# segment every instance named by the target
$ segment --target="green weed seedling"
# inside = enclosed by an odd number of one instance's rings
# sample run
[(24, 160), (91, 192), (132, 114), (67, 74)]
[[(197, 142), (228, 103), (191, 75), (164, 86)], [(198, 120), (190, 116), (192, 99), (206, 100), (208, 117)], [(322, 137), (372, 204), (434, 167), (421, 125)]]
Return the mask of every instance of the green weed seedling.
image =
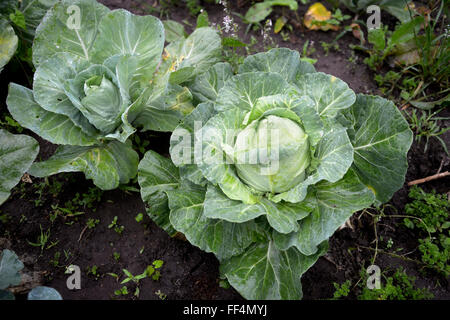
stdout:
[(120, 255), (121, 257), (120, 253), (116, 252), (113, 252), (113, 256), (114, 260), (118, 262), (120, 259)]
[(162, 267), (164, 262), (161, 260), (157, 260), (153, 261), (152, 265), (148, 266), (145, 271), (141, 274), (135, 276), (130, 272), (126, 269), (123, 269), (123, 271), (126, 276), (126, 278), (120, 283), (123, 284), (127, 283), (131, 281), (132, 281), (136, 284), (139, 285), (140, 280), (141, 280), (148, 277), (152, 277), (153, 280), (158, 281), (160, 277), (160, 273), (159, 269)]
[(450, 204), (445, 194), (438, 194), (434, 191), (427, 193), (417, 186), (414, 186), (410, 189), (409, 196), (413, 201), (405, 206), (405, 212), (409, 215), (418, 219), (413, 219), (405, 218), (404, 221), (405, 226), (411, 229), (418, 229), (427, 233), (428, 237), (419, 239), (419, 250), (422, 255), (422, 261), (425, 265), (438, 271), (446, 277), (450, 275), (450, 222), (449, 218)]
[(96, 279), (94, 280), (98, 280), (99, 279), (101, 275), (98, 271), (98, 266), (94, 265), (90, 267), (85, 268), (87, 269), (87, 274), (88, 276), (91, 275)]
[(146, 270), (146, 273), (149, 278), (151, 276), (153, 280), (158, 281), (160, 277), (160, 272), (158, 269), (162, 268), (163, 262), (162, 260), (156, 260), (154, 261), (153, 261), (152, 265), (148, 266)]
[(124, 226), (120, 226), (118, 223), (118, 218), (116, 215), (113, 220), (108, 226), (109, 229), (114, 228), (114, 231), (120, 235), (122, 234), (125, 228)]
[(349, 294), (351, 290), (351, 284), (352, 284), (351, 280), (346, 280), (343, 284), (333, 283), (334, 287), (335, 287), (335, 291), (332, 299), (335, 300), (336, 300), (343, 297), (347, 297)]
[(168, 296), (159, 290), (154, 293), (162, 300), (165, 300), (167, 297)]
[(100, 220), (98, 219), (89, 218), (86, 224), (89, 229), (92, 229), (96, 227), (100, 222)]
[(127, 276), (121, 283), (122, 284), (128, 283), (129, 281), (133, 281), (134, 283), (138, 285), (140, 280), (141, 280), (147, 277), (147, 272), (142, 272), (144, 273), (135, 276), (130, 273), (127, 269), (123, 269), (124, 274)]
[(50, 260), (49, 263), (51, 265), (54, 267), (59, 267), (60, 265), (59, 266), (59, 261), (61, 256), (61, 252), (60, 251), (56, 251), (58, 252), (55, 252), (53, 259)]
[(40, 234), (38, 237), (36, 242), (32, 242), (28, 241), (29, 244), (34, 247), (39, 247), (41, 250), (41, 255), (44, 250), (45, 249), (49, 249), (57, 244), (60, 241), (52, 242), (48, 244), (51, 234), (50, 228), (49, 228), (44, 232), (42, 228), (42, 225), (40, 225)]
[(135, 218), (136, 222), (140, 223), (141, 222), (143, 221), (144, 215), (142, 213), (138, 213), (140, 214), (137, 214)]
[(123, 286), (121, 289), (115, 290), (114, 294), (117, 296), (121, 296), (122, 295), (124, 296), (129, 294), (128, 289), (126, 286)]
[(5, 129), (12, 133), (17, 133), (19, 134), (23, 132), (24, 128), (16, 121), (12, 118), (8, 116), (5, 116), (4, 121), (1, 121), (0, 119), (0, 126)]
[(108, 273), (106, 274), (114, 278), (114, 280), (115, 278), (118, 283), (119, 279), (119, 275), (118, 275), (115, 273)]
[(446, 144), (440, 136), (447, 132), (450, 128), (442, 128), (439, 124), (440, 121), (450, 119), (449, 117), (438, 117), (437, 114), (444, 109), (440, 109), (433, 112), (430, 110), (419, 110), (413, 109), (411, 113), (406, 113), (408, 119), (411, 127), (415, 134), (415, 139), (419, 144), (424, 138), (425, 140), (424, 152), (426, 152), (428, 148), (429, 140), (432, 138), (437, 139), (442, 146), (447, 155), (449, 154)]

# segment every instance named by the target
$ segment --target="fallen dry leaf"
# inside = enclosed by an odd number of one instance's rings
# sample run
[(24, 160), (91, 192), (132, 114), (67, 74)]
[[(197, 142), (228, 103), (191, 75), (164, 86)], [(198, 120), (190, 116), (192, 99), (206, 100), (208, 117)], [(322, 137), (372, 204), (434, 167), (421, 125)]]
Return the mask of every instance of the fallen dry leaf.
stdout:
[(26, 173), (22, 176), (21, 180), (22, 182), (29, 183), (33, 183), (29, 174), (27, 173)]
[(326, 8), (322, 3), (318, 2), (310, 6), (304, 17), (304, 26), (310, 30), (320, 30), (324, 31), (333, 30), (338, 30), (339, 26), (331, 24), (325, 22), (332, 18), (332, 13), (328, 10)]
[(356, 23), (352, 23), (351, 25), (352, 31), (353, 36), (359, 40), (360, 40), (363, 45), (365, 43), (365, 39), (362, 32), (360, 25)]

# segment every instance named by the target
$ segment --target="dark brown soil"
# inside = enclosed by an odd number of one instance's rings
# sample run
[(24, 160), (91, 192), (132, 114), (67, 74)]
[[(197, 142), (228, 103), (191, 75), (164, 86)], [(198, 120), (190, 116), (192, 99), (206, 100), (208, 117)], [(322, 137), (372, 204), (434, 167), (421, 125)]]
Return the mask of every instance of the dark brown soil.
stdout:
[[(76, 211), (84, 211), (83, 215), (67, 218), (57, 217), (53, 223), (50, 218), (56, 205), (63, 206), (78, 194), (86, 193), (95, 186), (81, 174), (65, 174), (48, 178), (48, 185), (61, 184), (61, 191), (53, 195), (49, 186), (44, 187), (40, 203), (36, 206), (38, 186), (45, 179), (34, 179), (32, 184), (22, 182), (15, 189), (10, 199), (0, 207), (0, 215), (9, 221), (0, 224), (0, 246), (12, 248), (23, 260), (30, 270), (44, 270), (48, 272), (45, 284), (58, 289), (64, 299), (137, 299), (133, 295), (136, 285), (127, 284), (130, 294), (118, 297), (113, 292), (123, 286), (107, 273), (115, 273), (123, 278), (122, 269), (128, 269), (134, 276), (143, 272), (156, 258), (164, 261), (159, 282), (148, 278), (141, 281), (139, 299), (161, 299), (156, 292), (164, 294), (170, 299), (242, 299), (234, 289), (224, 289), (219, 286), (218, 262), (212, 254), (207, 254), (183, 240), (170, 237), (146, 217), (139, 224), (135, 219), (136, 215), (146, 211), (138, 192), (118, 190), (105, 192), (92, 208), (82, 207)], [(352, 219), (354, 230), (347, 228), (337, 232), (330, 240), (330, 250), (305, 275), (302, 280), (305, 299), (326, 299), (332, 297), (334, 291), (333, 282), (341, 283), (348, 279), (355, 283), (359, 278), (359, 271), (370, 264), (373, 252), (361, 247), (374, 247), (374, 225), (370, 216), (357, 213)], [(301, 51), (306, 40), (317, 50), (309, 56), (318, 59), (315, 68), (345, 80), (357, 93), (378, 93), (372, 72), (362, 63), (363, 57), (356, 54), (354, 63), (349, 61), (353, 51), (347, 45), (359, 43), (350, 33), (338, 41), (340, 47), (339, 51), (331, 50), (326, 56), (320, 42), (330, 43), (340, 32), (307, 32), (296, 28), (288, 42), (283, 41), (280, 35), (271, 35), (276, 44)], [(441, 166), (441, 171), (450, 170), (450, 162), (443, 149), (436, 141), (431, 140), (427, 152), (423, 152), (424, 145), (415, 143), (408, 154), (409, 167), (406, 182), (436, 173)], [(420, 272), (419, 265), (379, 253), (375, 263), (385, 270), (403, 266), (408, 274), (416, 276), (418, 286), (430, 288), (436, 299), (450, 299), (448, 280), (428, 272)], [(417, 234), (402, 226), (400, 219), (386, 218), (377, 224), (378, 236), (385, 240), (378, 245), (385, 248), (387, 239), (392, 238), (394, 248), (403, 248), (402, 253), (413, 251), (408, 257), (418, 259), (417, 244)], [(67, 290), (65, 268), (69, 264), (79, 265), (82, 271), (82, 290), (74, 291)], [(145, 5), (154, 1), (137, 1), (103, 0), (111, 8), (125, 8), (137, 14), (149, 14)], [(150, 148), (164, 154), (167, 150), (169, 134), (145, 134), (150, 141)], [(1, 76), (1, 101), (5, 101), (7, 83), (14, 81), (27, 85), (26, 81), (20, 78), (20, 70), (4, 72)], [(41, 226), (44, 231), (50, 230), (50, 242), (56, 243), (52, 248), (42, 251), (28, 243), (37, 241)], [(391, 203), (400, 215), (408, 201), (406, 185), (394, 195)], [(181, 4), (169, 13), (171, 19), (189, 22), (195, 26), (195, 20)], [(422, 185), (426, 191), (434, 189), (444, 194), (449, 191), (450, 181), (449, 177)], [(221, 25), (224, 14), (221, 6), (205, 5), (211, 22)], [(247, 43), (252, 35), (262, 44), (261, 31), (244, 33), (246, 27), (239, 18), (233, 17), (240, 27), (239, 36)], [(54, 146), (39, 139), (41, 146), (40, 159), (46, 159), (54, 150)], [(108, 227), (116, 215), (124, 230), (121, 235)], [(101, 220), (95, 228), (85, 228), (89, 218)], [(87, 269), (93, 266), (98, 266), (97, 276), (87, 274)], [(56, 268), (51, 262), (58, 251), (61, 255)], [(246, 8), (233, 7), (233, 11), (245, 13)], [(113, 257), (114, 251), (121, 255), (117, 262)], [(299, 14), (304, 15), (305, 6), (300, 6)], [(7, 112), (3, 102), (0, 110), (2, 114)], [(450, 146), (448, 133), (443, 138)], [(192, 27), (186, 26), (187, 31), (191, 31)]]

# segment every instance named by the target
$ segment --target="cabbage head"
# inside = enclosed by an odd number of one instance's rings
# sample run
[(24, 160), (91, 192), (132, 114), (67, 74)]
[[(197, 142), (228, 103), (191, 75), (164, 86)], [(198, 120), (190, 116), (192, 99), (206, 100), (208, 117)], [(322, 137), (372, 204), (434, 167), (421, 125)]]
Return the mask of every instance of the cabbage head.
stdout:
[(206, 73), (195, 80), (191, 87), (194, 97), (201, 102), (196, 108), (172, 134), (169, 159), (149, 150), (139, 165), (138, 174), (142, 197), (147, 206), (148, 215), (170, 234), (183, 233), (192, 244), (208, 252), (213, 252), (221, 263), (221, 274), (246, 299), (300, 299), (302, 295), (301, 276), (326, 252), (329, 238), (355, 212), (377, 203), (387, 202), (403, 184), (407, 167), (406, 154), (412, 142), (412, 134), (406, 121), (393, 103), (380, 97), (354, 93), (345, 82), (333, 76), (315, 71), (313, 66), (301, 60), (298, 52), (282, 48), (246, 57), (235, 76), (227, 63), (216, 64)]

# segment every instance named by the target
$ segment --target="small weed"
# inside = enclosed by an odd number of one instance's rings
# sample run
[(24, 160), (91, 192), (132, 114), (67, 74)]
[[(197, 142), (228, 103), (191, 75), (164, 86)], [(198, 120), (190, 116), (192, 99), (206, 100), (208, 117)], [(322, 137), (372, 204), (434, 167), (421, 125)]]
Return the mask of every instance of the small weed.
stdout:
[(121, 289), (115, 290), (114, 294), (117, 296), (126, 295), (128, 295), (129, 294), (128, 289), (126, 286), (123, 286)]
[(351, 280), (346, 280), (343, 284), (333, 283), (334, 287), (335, 287), (336, 291), (335, 291), (332, 299), (335, 300), (340, 299), (338, 298), (346, 297), (349, 295), (351, 288)]
[(332, 49), (336, 51), (339, 51), (340, 48), (338, 43), (333, 43), (335, 42), (330, 43), (324, 42), (322, 40), (321, 45), (324, 50), (325, 54), (325, 56), (328, 56), (330, 49)]
[(142, 213), (138, 213), (140, 214), (137, 214), (135, 218), (136, 222), (140, 223), (141, 222), (143, 221), (144, 215)]
[(100, 222), (100, 220), (98, 219), (89, 218), (86, 224), (89, 229), (92, 229), (96, 227)]
[[(50, 227), (47, 231), (44, 232), (42, 228), (42, 225), (40, 225), (40, 234), (38, 237), (36, 242), (35, 243), (28, 241), (29, 244), (34, 247), (39, 247), (41, 250), (41, 254), (46, 248), (47, 244), (51, 235)], [(57, 244), (55, 243), (51, 243), (47, 248), (47, 249)]]
[(113, 254), (114, 261), (115, 260), (118, 262), (120, 258), (121, 255), (119, 254), (121, 253), (115, 252)]
[(94, 280), (98, 280), (100, 277), (101, 276), (98, 271), (98, 267), (95, 265), (94, 265), (90, 267), (85, 268), (87, 269), (87, 274), (88, 276), (91, 275), (96, 279)]
[(141, 274), (135, 276), (130, 273), (127, 269), (123, 269), (124, 274), (127, 276), (121, 283), (122, 284), (129, 283), (127, 282), (132, 281), (136, 284), (139, 284), (139, 281), (147, 277), (147, 273), (145, 272)]
[(159, 290), (154, 293), (162, 300), (165, 300), (167, 297), (168, 296)]
[(360, 293), (357, 297), (358, 300), (421, 300), (433, 298), (433, 294), (429, 292), (426, 288), (416, 288), (415, 283), (415, 278), (406, 274), (406, 273), (402, 268), (398, 268), (391, 276), (387, 276), (385, 273), (381, 273), (386, 283), (379, 289), (369, 289), (366, 284), (368, 276), (364, 269), (361, 270), (359, 282), (352, 287), (351, 280), (346, 280), (343, 284), (334, 283), (335, 291), (332, 299), (335, 300), (348, 296), (353, 289), (358, 288)]
[(1, 121), (0, 119), (0, 126), (3, 128), (7, 129), (9, 132), (14, 133), (18, 133), (18, 134), (22, 133), (24, 129), (23, 128), (19, 123), (9, 116), (5, 116), (4, 121)]
[(438, 121), (445, 120), (450, 119), (450, 118), (438, 117), (435, 115), (443, 109), (432, 112), (423, 110), (417, 111), (414, 108), (411, 113), (406, 113), (407, 117), (408, 117), (411, 129), (415, 134), (415, 138), (417, 142), (421, 142), (424, 137), (425, 139), (425, 143), (424, 152), (426, 152), (428, 148), (429, 139), (434, 138), (438, 140), (447, 154), (448, 155), (448, 150), (446, 144), (440, 136), (449, 130), (450, 128), (441, 128)]
[(450, 275), (450, 266), (449, 262), (450, 258), (450, 223), (449, 218), (450, 204), (445, 194), (438, 194), (434, 191), (427, 193), (417, 186), (414, 186), (410, 189), (409, 196), (413, 201), (405, 206), (405, 210), (407, 214), (418, 219), (414, 219), (404, 218), (404, 225), (411, 229), (417, 228), (428, 233), (428, 238), (419, 239), (419, 250), (422, 255), (422, 262), (426, 265), (437, 270), (441, 273), (446, 276)]
[(55, 252), (53, 259), (52, 258), (49, 262), (49, 264), (55, 267), (59, 267), (59, 260), (61, 256), (61, 252), (57, 251), (58, 252)]
[(312, 41), (307, 40), (303, 46), (302, 52), (302, 56), (301, 60), (314, 64), (317, 62), (317, 59), (310, 58), (310, 56), (316, 52), (316, 49), (314, 47), (314, 42)]
[(0, 214), (0, 222), (6, 225), (8, 222), (12, 220), (11, 216), (9, 216), (9, 215), (5, 213), (6, 214)]
[(72, 254), (69, 250), (65, 250), (64, 248), (63, 253), (64, 251), (65, 261), (68, 261), (72, 255)]
[[(366, 281), (362, 281), (362, 286), (363, 286), (361, 294), (358, 296), (358, 300), (419, 300), (430, 299), (434, 296), (427, 289), (423, 288), (415, 288), (415, 278), (407, 275), (405, 271), (401, 268), (398, 268), (392, 276), (387, 277), (383, 274), (386, 284), (379, 289), (369, 289), (366, 285)], [(362, 271), (363, 277), (367, 276), (366, 272)]]
[(116, 215), (113, 220), (108, 226), (109, 229), (114, 228), (114, 231), (120, 235), (123, 233), (125, 227), (123, 226), (118, 225), (118, 218)]
[(116, 279), (117, 282), (119, 279), (119, 275), (118, 275), (114, 273), (108, 273), (106, 274)]

